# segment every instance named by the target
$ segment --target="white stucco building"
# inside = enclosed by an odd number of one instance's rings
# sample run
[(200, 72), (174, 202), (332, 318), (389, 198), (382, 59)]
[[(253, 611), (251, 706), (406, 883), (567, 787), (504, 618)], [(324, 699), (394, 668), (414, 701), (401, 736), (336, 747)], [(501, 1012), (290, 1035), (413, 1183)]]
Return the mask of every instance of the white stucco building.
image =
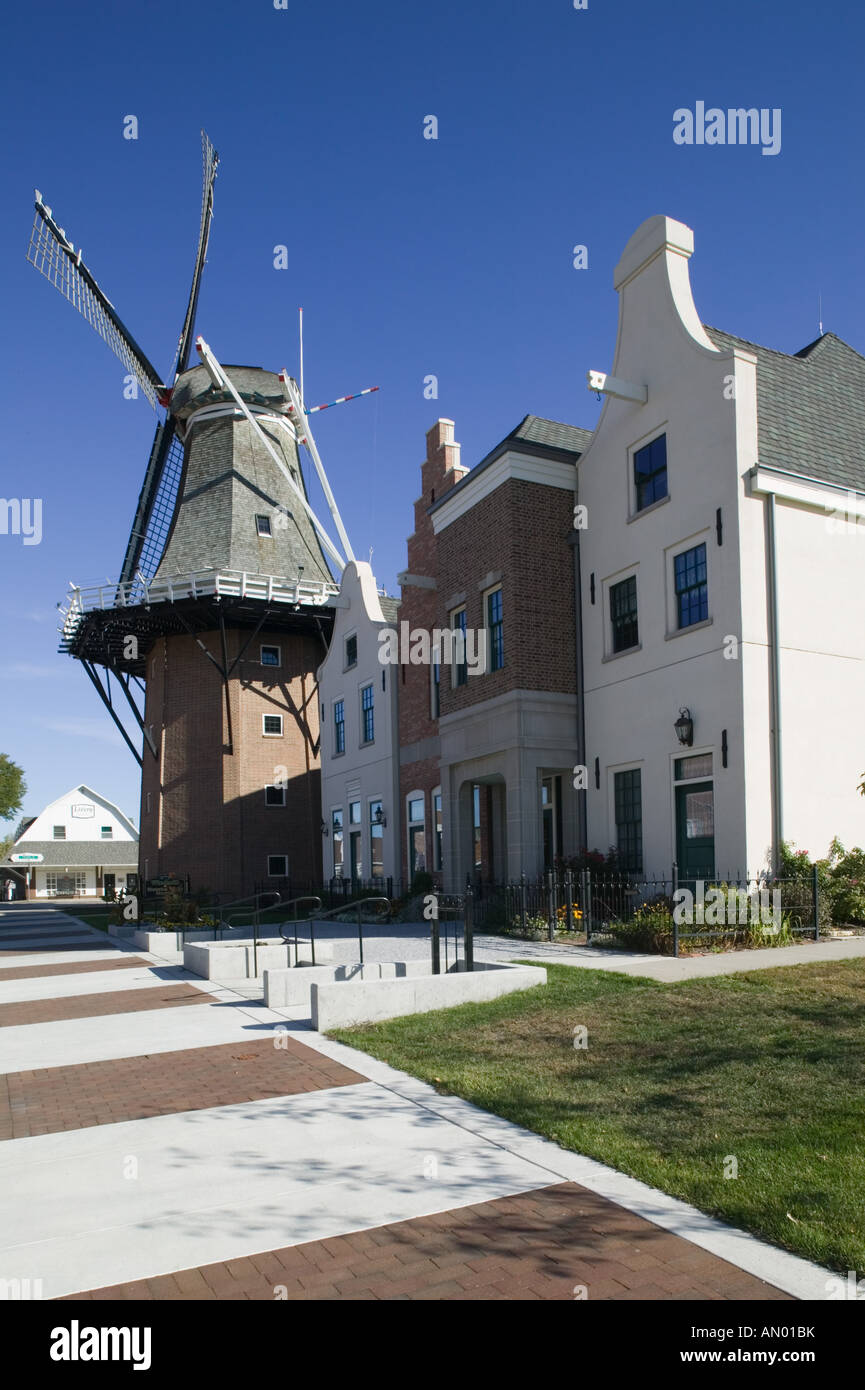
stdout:
[(649, 875), (669, 875), (673, 860), (682, 874), (755, 872), (768, 863), (782, 838), (820, 857), (835, 834), (848, 846), (865, 843), (865, 800), (857, 793), (865, 752), (865, 358), (830, 332), (791, 356), (703, 326), (693, 300), (688, 269), (694, 234), (683, 224), (658, 215), (643, 223), (629, 240), (613, 276), (619, 299), (618, 337), (599, 424), (578, 463), (577, 500), (588, 512), (579, 534), (588, 848), (618, 845), (626, 866)]
[(379, 594), (369, 563), (351, 562), (343, 571), (330, 647), (317, 673), (321, 718), (321, 756), (323, 876), (384, 884), (399, 877), (400, 818), (397, 749), (397, 685), (400, 666), (380, 663), (378, 632), (395, 623), (399, 602)]
[(2, 867), (16, 883), (18, 897), (42, 898), (65, 897), (100, 897), (108, 890), (120, 892), (126, 889), (130, 875), (137, 875), (139, 835), (132, 821), (112, 802), (81, 783), (52, 802), (37, 817), (25, 821)]

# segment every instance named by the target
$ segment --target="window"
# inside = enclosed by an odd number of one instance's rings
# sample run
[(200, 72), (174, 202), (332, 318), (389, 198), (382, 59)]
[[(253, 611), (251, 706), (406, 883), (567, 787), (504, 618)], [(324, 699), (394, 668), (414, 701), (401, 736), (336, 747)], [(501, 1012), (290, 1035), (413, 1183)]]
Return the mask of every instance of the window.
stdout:
[(614, 773), (614, 795), (617, 851), (620, 865), (625, 872), (641, 872), (643, 867), (642, 853), (641, 772), (640, 768)]
[(683, 628), (708, 620), (708, 607), (706, 545), (703, 543), (673, 557), (678, 628)]
[(262, 716), (262, 731), (264, 736), (282, 736), (283, 730), (283, 717), (279, 715), (266, 714)]
[(610, 613), (612, 633), (612, 651), (616, 653), (627, 650), (638, 645), (637, 597), (637, 588), (636, 575), (630, 577), (610, 587)]
[(336, 756), (345, 752), (345, 725), (344, 704), (344, 700), (339, 700), (334, 703), (334, 752)]
[(260, 649), (260, 661), (262, 666), (281, 667), (281, 650), (279, 646), (268, 646), (262, 645)]
[(454, 639), (453, 647), (452, 686), (457, 687), (467, 684), (468, 676), (466, 653), (466, 641), (467, 623), (466, 610), (463, 606), (452, 614), (452, 630), (456, 633), (460, 633), (461, 637)]
[(433, 817), (433, 869), (441, 872), (443, 865), (443, 830), (442, 807), (442, 794), (440, 789), (436, 789), (433, 793), (432, 799)]
[(371, 877), (376, 878), (383, 878), (384, 874), (383, 841), (384, 828), (380, 822), (383, 811), (381, 799), (369, 802)]
[(53, 828), (53, 840), (66, 840), (66, 829), (64, 825), (55, 825)]
[(503, 668), (503, 624), (502, 591), (498, 588), (487, 595), (486, 604), (486, 613), (490, 647), (490, 668), (493, 672)]
[(271, 521), (269, 515), (257, 514), (255, 517), (256, 531), (259, 536), (268, 537), (272, 537)]
[(109, 840), (113, 839), (113, 829), (111, 825), (101, 827), (101, 840)]
[(430, 711), (432, 719), (438, 719), (440, 715), (440, 682), (441, 674), (439, 649), (437, 648), (433, 650), (431, 666), (431, 698)]
[(362, 688), (361, 692), (362, 738), (363, 744), (374, 742), (374, 686), (371, 684)]
[(357, 635), (352, 635), (345, 640), (345, 668), (348, 669), (357, 665)]
[(152, 809), (152, 793), (148, 791), (146, 794), (146, 812), (150, 813)]
[(641, 511), (655, 502), (667, 496), (667, 466), (666, 435), (662, 435), (634, 453), (634, 477), (636, 512)]
[(674, 761), (674, 773), (676, 781), (695, 779), (702, 779), (712, 776), (713, 764), (712, 753), (707, 753), (687, 756)]
[(285, 787), (273, 784), (265, 785), (265, 802), (267, 806), (274, 806), (281, 807), (285, 805)]
[(342, 879), (344, 870), (344, 843), (343, 812), (341, 808), (332, 812), (333, 862), (333, 877)]
[(268, 855), (268, 876), (273, 877), (288, 877), (288, 855)]
[(422, 796), (410, 796), (407, 800), (408, 850), (408, 861), (409, 875), (412, 879), (415, 874), (426, 871), (424, 800)]
[(473, 840), (473, 857), (475, 873), (480, 873), (482, 866), (482, 842), (481, 819), (481, 790), (480, 785), (474, 784), (472, 790)]
[(360, 880), (362, 876), (361, 846), (362, 832), (360, 828), (362, 822), (362, 808), (360, 800), (349, 804), (349, 870), (352, 881)]

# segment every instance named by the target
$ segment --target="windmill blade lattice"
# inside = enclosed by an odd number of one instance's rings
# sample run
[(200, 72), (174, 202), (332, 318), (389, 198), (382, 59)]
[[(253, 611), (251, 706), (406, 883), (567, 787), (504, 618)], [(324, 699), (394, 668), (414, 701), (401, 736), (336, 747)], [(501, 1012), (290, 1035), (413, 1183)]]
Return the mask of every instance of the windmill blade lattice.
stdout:
[(77, 252), (53, 219), (51, 209), (45, 205), (37, 190), (34, 221), (27, 253), (29, 262), (58, 289), (103, 339), (130, 373), (134, 374), (147, 399), (156, 409), (162, 388), (161, 378), (127, 329), (83, 262), (80, 247)]
[(157, 570), (169, 533), (182, 475), (184, 452), (183, 446), (169, 419), (158, 424), (152, 447), (120, 576), (121, 583), (128, 583), (140, 575), (146, 580), (151, 579)]

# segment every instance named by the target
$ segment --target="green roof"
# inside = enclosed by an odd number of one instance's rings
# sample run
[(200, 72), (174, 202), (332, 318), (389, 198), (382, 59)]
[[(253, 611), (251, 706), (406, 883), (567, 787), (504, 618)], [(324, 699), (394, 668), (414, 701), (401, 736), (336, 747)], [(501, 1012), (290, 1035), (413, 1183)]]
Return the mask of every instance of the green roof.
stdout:
[(758, 463), (858, 491), (865, 491), (865, 358), (833, 333), (826, 333), (793, 355), (774, 350), (707, 326), (705, 331), (718, 348), (741, 348), (757, 357)]

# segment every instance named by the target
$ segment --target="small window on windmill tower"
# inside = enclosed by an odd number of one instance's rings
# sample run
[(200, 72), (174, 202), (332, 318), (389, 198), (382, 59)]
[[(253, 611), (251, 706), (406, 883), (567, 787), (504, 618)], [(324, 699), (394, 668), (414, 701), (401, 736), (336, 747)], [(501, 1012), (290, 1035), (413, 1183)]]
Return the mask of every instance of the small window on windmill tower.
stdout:
[(257, 535), (268, 537), (272, 536), (271, 520), (269, 516), (261, 514), (257, 514), (255, 519), (256, 524)]

